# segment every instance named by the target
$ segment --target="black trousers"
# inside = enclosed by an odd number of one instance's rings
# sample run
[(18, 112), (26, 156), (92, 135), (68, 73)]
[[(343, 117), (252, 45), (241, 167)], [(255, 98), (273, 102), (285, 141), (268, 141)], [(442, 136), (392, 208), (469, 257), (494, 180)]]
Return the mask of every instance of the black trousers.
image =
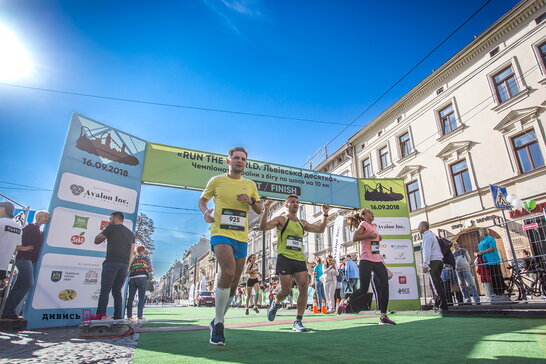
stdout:
[(359, 264), (360, 282), (360, 288), (354, 292), (348, 300), (348, 302), (368, 292), (372, 274), (372, 271), (374, 274), (373, 289), (376, 295), (377, 304), (381, 313), (386, 315), (389, 298), (389, 288), (387, 268), (385, 266), (382, 262), (374, 262), (366, 260), (360, 260)]
[(493, 293), (496, 295), (502, 295), (504, 294), (505, 286), (504, 280), (501, 269), (500, 265), (488, 265), (486, 266), (489, 270), (491, 279)]
[(430, 271), (430, 277), (434, 292), (435, 304), (436, 307), (439, 307), (444, 310), (448, 310), (448, 307), (446, 295), (441, 278), (441, 274), (443, 267), (443, 262), (439, 260), (432, 260), (429, 265)]

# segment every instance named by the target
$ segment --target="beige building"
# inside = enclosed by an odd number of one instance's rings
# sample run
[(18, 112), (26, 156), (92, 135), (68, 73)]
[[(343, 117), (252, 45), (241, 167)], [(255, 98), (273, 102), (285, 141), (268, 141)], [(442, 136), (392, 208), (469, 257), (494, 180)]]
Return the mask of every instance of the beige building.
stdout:
[[(544, 160), (546, 156), (545, 118), (546, 102), (546, 1), (521, 1), (509, 12), (367, 125), (348, 139), (346, 143), (315, 168), (320, 171), (360, 178), (402, 178), (409, 198), (411, 226), (415, 229), (420, 221), (428, 220), (432, 230), (442, 236), (451, 236), (466, 228), (493, 225), (501, 221), (501, 211), (494, 208), (489, 185), (502, 185), (522, 200), (533, 199), (539, 203), (546, 202), (546, 169)], [(307, 251), (310, 258), (327, 255), (331, 246), (334, 219), (338, 213), (346, 215), (350, 210), (339, 210), (330, 214), (328, 227), (325, 234), (310, 234), (307, 238)], [(312, 223), (321, 219), (320, 206), (306, 206), (301, 216)], [(475, 234), (461, 243), (471, 252), (476, 250), (477, 238)], [(346, 243), (342, 253), (355, 253), (357, 248), (350, 240), (350, 233), (346, 231)], [(517, 223), (521, 225), (537, 220), (543, 227), (545, 218), (535, 215)], [(546, 252), (544, 237), (539, 238), (537, 249)], [(522, 231), (521, 226), (510, 226), (514, 233)], [(416, 233), (413, 238), (418, 248), (420, 236)], [(275, 237), (270, 237), (270, 244), (274, 250)], [(497, 226), (498, 235), (503, 236), (503, 229)], [(523, 238), (529, 246), (528, 235), (523, 234)], [(509, 248), (503, 256), (510, 258)], [(275, 213), (287, 212), (280, 207)]]

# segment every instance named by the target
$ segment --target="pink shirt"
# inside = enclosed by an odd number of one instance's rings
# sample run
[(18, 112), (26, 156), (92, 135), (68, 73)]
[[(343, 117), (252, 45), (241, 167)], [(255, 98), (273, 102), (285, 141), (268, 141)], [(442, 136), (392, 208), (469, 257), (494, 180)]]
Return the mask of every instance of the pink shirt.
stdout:
[[(379, 241), (375, 239), (365, 239), (360, 242), (361, 249), (361, 253), (360, 260), (366, 260), (374, 262), (382, 262), (382, 258), (379, 249)], [(364, 227), (366, 233), (374, 232), (378, 234), (376, 226), (365, 221), (362, 221), (358, 227)]]

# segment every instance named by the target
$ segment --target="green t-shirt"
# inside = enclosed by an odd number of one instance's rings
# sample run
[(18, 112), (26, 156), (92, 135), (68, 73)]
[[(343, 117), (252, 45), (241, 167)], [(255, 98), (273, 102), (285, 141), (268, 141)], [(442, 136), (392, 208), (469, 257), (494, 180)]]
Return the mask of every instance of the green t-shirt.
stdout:
[(290, 220), (286, 215), (284, 220), (289, 222), (284, 231), (280, 230), (277, 233), (277, 250), (278, 254), (290, 259), (301, 261), (306, 261), (303, 251), (303, 237), (305, 232), (301, 223), (299, 220), (295, 221)]

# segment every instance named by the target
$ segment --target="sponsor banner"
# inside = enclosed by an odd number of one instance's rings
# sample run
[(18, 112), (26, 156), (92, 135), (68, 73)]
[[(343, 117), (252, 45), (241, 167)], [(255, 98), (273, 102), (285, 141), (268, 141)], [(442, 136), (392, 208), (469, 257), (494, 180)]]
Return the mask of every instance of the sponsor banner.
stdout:
[[(300, 201), (327, 204), (335, 206), (355, 208), (359, 208), (357, 179), (350, 177), (325, 173), (259, 161), (249, 160), (245, 169), (244, 177), (256, 182), (260, 196), (272, 198), (283, 199), (289, 194), (295, 194), (299, 196)], [(148, 143), (143, 175), (142, 179), (144, 183), (150, 183), (175, 186), (201, 190), (205, 187), (211, 177), (228, 172), (228, 166), (226, 162), (226, 155), (217, 154), (151, 143)]]
[(413, 245), (411, 239), (383, 239), (380, 243), (380, 251), (386, 264), (410, 264), (414, 263)]
[(398, 300), (415, 300), (419, 299), (416, 271), (415, 267), (389, 267), (393, 274), (393, 277), (389, 281), (389, 300), (395, 301)]
[(387, 266), (394, 274), (393, 278), (389, 280), (389, 288), (390, 300), (395, 301), (389, 304), (389, 308), (398, 310), (407, 309), (411, 310), (420, 308), (419, 294), (417, 284), (414, 252), (412, 243), (411, 230), (405, 185), (403, 179), (359, 179), (358, 182), (360, 203), (362, 208), (369, 208), (374, 214), (374, 223), (377, 227), (378, 231), (382, 238), (379, 249)]
[(63, 200), (114, 211), (120, 211), (126, 213), (132, 213), (135, 211), (137, 198), (137, 191), (130, 189), (81, 176), (70, 173), (63, 173), (58, 191), (58, 197)]
[(343, 225), (344, 227), (344, 216), (338, 215), (335, 220), (334, 223), (333, 240), (332, 249), (334, 261), (336, 262), (336, 267), (340, 266), (339, 265), (340, 252), (341, 246), (344, 242)]
[[(76, 261), (67, 261), (67, 256), (63, 254), (47, 254), (43, 256), (41, 268), (37, 280), (37, 287), (32, 304), (34, 309), (50, 309), (89, 308), (95, 311), (97, 307), (98, 298), (100, 293), (100, 282), (103, 258), (78, 256)], [(113, 307), (113, 299), (110, 294), (109, 303), (109, 307)]]
[[(100, 244), (95, 244), (94, 239), (109, 223), (109, 216), (92, 213), (86, 211), (70, 209), (62, 207), (58, 207), (53, 210), (52, 220), (47, 238), (47, 244), (51, 246), (73, 249), (80, 249), (104, 252), (106, 251), (106, 241)], [(133, 224), (131, 220), (125, 219), (123, 224), (133, 231)]]
[[(116, 210), (125, 214), (124, 224), (133, 230), (135, 225), (146, 147), (145, 141), (74, 113), (70, 124), (49, 209), (52, 214), (50, 222), (44, 229), (44, 242), (36, 265), (37, 281), (30, 293), (24, 314), (28, 321), (28, 328), (74, 325), (80, 324), (82, 309), (96, 310), (102, 266), (106, 251), (105, 244), (94, 245), (94, 237), (109, 224), (109, 215)], [(112, 306), (107, 313), (112, 314)]]

